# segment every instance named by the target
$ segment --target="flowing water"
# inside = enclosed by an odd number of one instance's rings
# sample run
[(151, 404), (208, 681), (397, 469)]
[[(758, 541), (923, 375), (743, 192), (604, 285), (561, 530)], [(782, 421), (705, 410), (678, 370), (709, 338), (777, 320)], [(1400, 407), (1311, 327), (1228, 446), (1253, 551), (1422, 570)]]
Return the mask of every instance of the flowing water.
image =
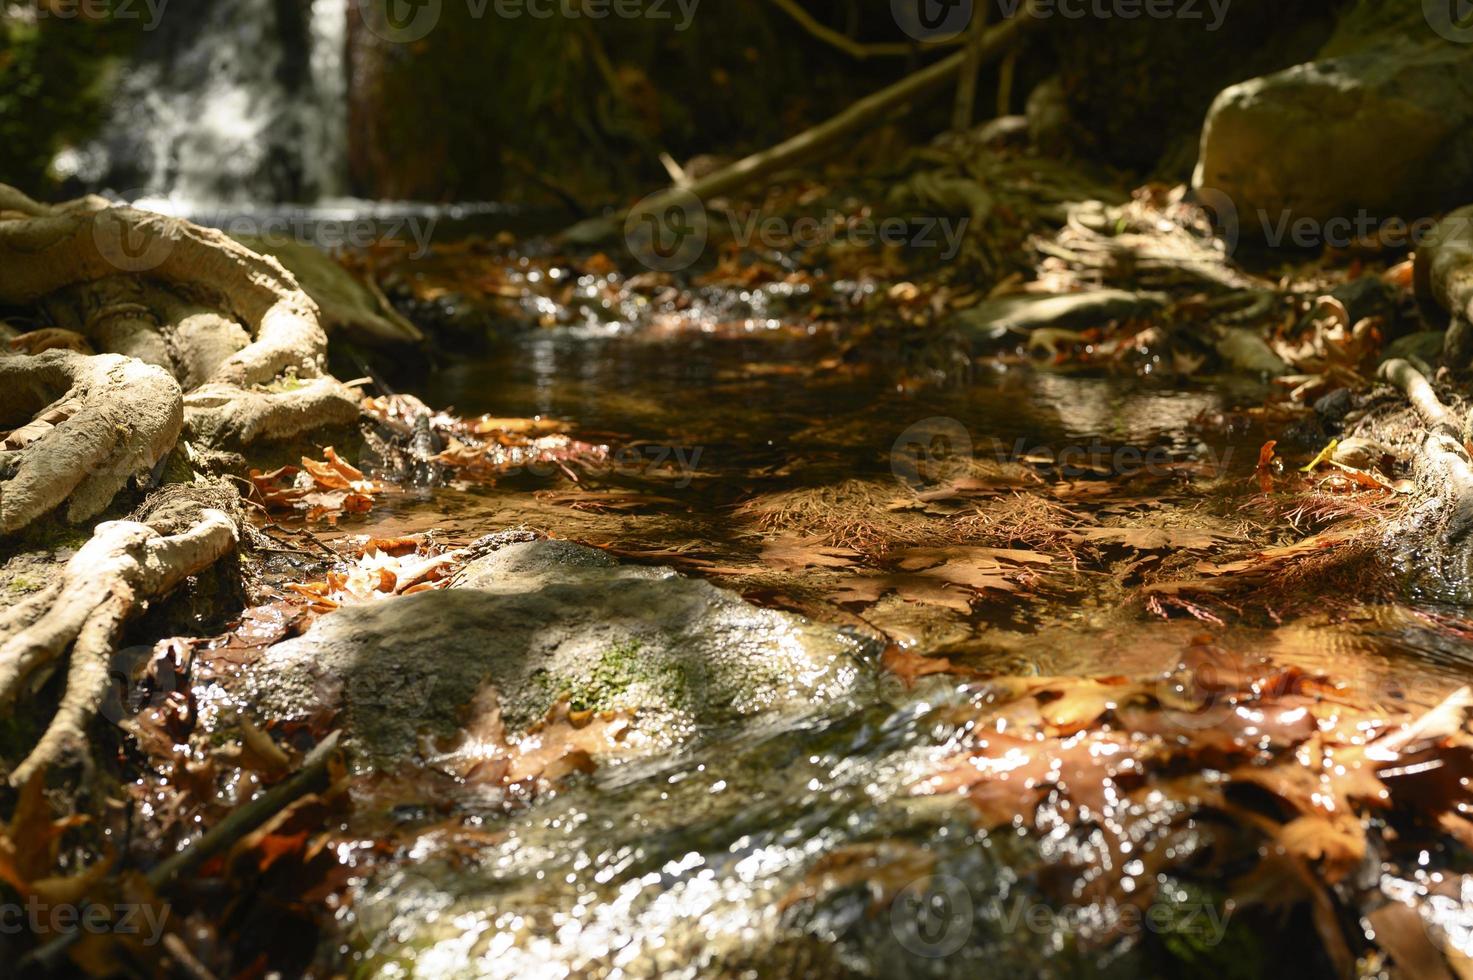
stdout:
[(175, 209), (200, 210), (226, 203), (252, 201), (310, 201), (344, 194), (347, 162), (346, 9), (341, 0), (317, 0), (301, 5), (264, 0), (233, 0), (229, 3), (180, 4), (143, 31), (137, 50), (120, 72), (103, 137), (63, 155), (56, 165), (61, 174), (127, 199), (150, 198), (174, 202)]
[[(837, 976), (1172, 975), (1204, 962), (1262, 973), (1280, 956), (1183, 880), (1165, 882), (1170, 925), (1122, 932), (1116, 914), (1096, 902), (1044, 897), (1050, 866), (1098, 863), (1086, 839), (977, 829), (964, 806), (907, 792), (967, 736), (951, 712), (977, 694), (953, 678), (927, 678), (912, 691), (880, 675), (856, 694), (798, 718), (712, 733), (676, 754), (611, 765), (528, 807), (473, 791), (434, 803), (387, 798), (358, 816), (366, 840), (390, 824), (416, 841), (398, 860), (366, 869), (341, 950), (364, 975), (445, 977), (833, 975)], [(905, 394), (865, 380), (815, 377), (807, 368), (827, 354), (823, 337), (793, 338), (756, 323), (746, 336), (654, 338), (613, 329), (562, 329), (525, 335), (490, 358), (452, 363), (425, 380), (421, 395), (465, 412), (575, 419), (580, 437), (639, 448), (620, 469), (618, 487), (653, 495), (641, 508), (603, 513), (572, 507), (559, 476), (516, 474), (494, 487), (389, 499), (351, 533), (439, 528), (463, 540), (519, 522), (587, 542), (677, 549), (692, 542), (726, 559), (750, 553), (760, 533), (734, 508), (757, 493), (861, 479), (908, 494), (907, 433), (943, 431), (952, 440), (947, 457), (1053, 460), (1074, 449), (1096, 465), (1086, 477), (1106, 487), (1131, 475), (1119, 461), (1153, 457), (1185, 468), (1186, 489), (1227, 514), (1254, 492), (1251, 476), (1264, 433), (1252, 425), (1222, 425), (1238, 397), (1251, 404), (1262, 392), (1223, 385), (1179, 388), (1130, 378), (1075, 377), (1024, 368), (988, 372), (969, 385)], [(1149, 617), (1127, 602), (1111, 575), (1085, 567), (1051, 573), (1034, 594), (983, 601), (975, 614), (887, 623), (922, 653), (942, 642), (987, 674), (1159, 673), (1170, 668), (1203, 624)], [(1432, 620), (1440, 611), (1367, 597), (1332, 614), (1228, 625), (1215, 636), (1234, 656), (1272, 658), (1347, 678), (1361, 696), (1399, 707), (1428, 706), (1455, 687), (1466, 655)], [(1165, 820), (1184, 804), (1162, 800), (1138, 822)]]

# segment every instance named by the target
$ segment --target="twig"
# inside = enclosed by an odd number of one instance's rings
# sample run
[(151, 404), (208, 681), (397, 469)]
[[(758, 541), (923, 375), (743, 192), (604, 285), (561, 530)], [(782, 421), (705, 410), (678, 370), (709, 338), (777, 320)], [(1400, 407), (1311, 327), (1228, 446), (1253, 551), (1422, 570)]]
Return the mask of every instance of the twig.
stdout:
[(259, 796), (232, 811), (188, 848), (172, 855), (147, 872), (146, 880), (155, 891), (165, 889), (180, 877), (215, 855), (227, 849), (295, 801), (309, 793), (326, 788), (328, 784), (328, 764), (338, 747), (340, 733), (335, 731), (322, 740), (308, 755), (297, 772)]
[[(893, 111), (931, 93), (951, 80), (960, 70), (970, 51), (961, 51), (951, 55), (878, 92), (857, 101), (837, 115), (773, 147), (754, 154), (691, 183), (688, 187), (671, 189), (648, 196), (640, 204), (641, 211), (655, 216), (688, 203), (692, 195), (703, 201), (736, 190), (821, 152), (834, 149), (842, 140), (887, 117)], [(1028, 30), (1041, 22), (1027, 7), (1009, 20), (987, 30), (977, 43), (978, 64), (988, 63), (1009, 51)], [(562, 237), (570, 241), (588, 243), (612, 237), (623, 227), (628, 210), (613, 215), (584, 221), (566, 230)]]
[[(297, 772), (261, 795), (234, 810), (190, 846), (159, 863), (144, 876), (153, 891), (165, 890), (187, 872), (230, 847), (301, 797), (328, 787), (328, 765), (338, 746), (340, 732), (335, 731), (322, 740), (308, 755)], [(81, 929), (62, 934), (27, 954), (16, 966), (20, 973), (37, 964), (51, 970), (59, 963), (61, 958), (84, 934)]]
[[(867, 44), (856, 40), (819, 22), (793, 0), (770, 0), (773, 4), (784, 12), (815, 38), (840, 50), (858, 60), (865, 60), (872, 57), (891, 57), (912, 55), (920, 45), (905, 43), (879, 43)], [(936, 47), (960, 43), (962, 38), (952, 38), (944, 41), (934, 42), (926, 46)]]
[(1460, 428), (1454, 415), (1442, 403), (1422, 373), (1404, 359), (1390, 359), (1382, 364), (1379, 372), (1382, 377), (1402, 391), (1430, 429), (1457, 439), (1461, 439)]

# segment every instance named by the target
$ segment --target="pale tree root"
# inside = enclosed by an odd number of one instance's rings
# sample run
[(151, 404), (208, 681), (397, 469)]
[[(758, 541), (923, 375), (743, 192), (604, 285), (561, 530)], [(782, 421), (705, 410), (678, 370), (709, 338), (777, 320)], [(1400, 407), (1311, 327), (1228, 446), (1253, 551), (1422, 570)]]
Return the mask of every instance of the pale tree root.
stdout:
[(80, 523), (102, 512), (132, 477), (143, 481), (176, 444), (183, 423), (183, 399), (178, 383), (161, 369), (121, 355), (85, 355), (59, 350), (32, 356), (0, 356), (0, 427), (16, 426), (7, 432), (0, 428), (0, 534), (18, 531), (66, 501), (66, 519)]
[(286, 440), (326, 427), (351, 425), (360, 418), (359, 402), (353, 391), (330, 376), (290, 384), (277, 391), (264, 391), (221, 384), (204, 385), (188, 393), (184, 401), (187, 433), (207, 445), (249, 445), (257, 442)]
[(97, 711), (107, 690), (109, 658), (127, 620), (149, 601), (164, 596), (185, 579), (208, 568), (235, 548), (240, 536), (235, 518), (221, 509), (194, 507), (193, 524), (175, 533), (163, 533), (180, 525), (189, 508), (176, 504), (155, 516), (155, 524), (129, 520), (100, 523), (90, 541), (68, 562), (55, 585), (0, 616), (0, 709), (8, 709), (30, 681), (70, 650), (70, 662), (61, 704), (36, 746), (8, 777), (12, 785), (22, 785), (38, 770), (57, 761), (70, 750), (85, 744), (85, 728)]
[[(127, 354), (169, 370), (187, 391), (210, 385), (209, 412), (233, 388), (241, 415), (231, 427), (202, 417), (198, 436), (230, 437), (244, 444), (259, 439), (289, 438), (346, 417), (357, 396), (325, 374), (326, 338), (317, 307), (291, 274), (272, 258), (256, 254), (223, 233), (164, 216), (91, 198), (56, 206), (38, 204), (0, 184), (0, 301), (21, 305), (44, 301), (53, 320), (87, 337), (99, 349)], [(263, 403), (297, 382), (321, 379), (308, 397), (297, 397), (278, 410)], [(327, 415), (315, 425), (300, 410), (309, 402)]]
[(1406, 360), (1392, 359), (1381, 365), (1380, 376), (1406, 395), (1425, 429), (1412, 454), (1412, 473), (1417, 486), (1426, 497), (1424, 514), (1436, 536), (1442, 553), (1459, 563), (1458, 575), (1466, 577), (1468, 563), (1473, 557), (1473, 510), (1473, 463), (1463, 442), (1458, 416), (1441, 401), (1426, 378)]

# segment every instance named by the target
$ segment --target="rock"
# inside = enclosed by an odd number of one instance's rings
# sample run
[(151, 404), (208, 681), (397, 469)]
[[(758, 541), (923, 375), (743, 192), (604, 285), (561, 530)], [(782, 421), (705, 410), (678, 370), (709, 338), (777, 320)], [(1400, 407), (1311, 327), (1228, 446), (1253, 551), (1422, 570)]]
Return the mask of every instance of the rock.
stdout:
[(992, 343), (1002, 342), (1009, 333), (1024, 335), (1040, 327), (1101, 325), (1109, 321), (1148, 313), (1166, 305), (1166, 294), (1106, 289), (1087, 292), (1063, 294), (1019, 294), (990, 299), (957, 314), (956, 321), (975, 338)]
[[(1317, 60), (1231, 86), (1220, 93), (1208, 111), (1193, 185), (1222, 192), (1236, 205), (1241, 235), (1275, 244), (1319, 245), (1358, 235), (1357, 220), (1375, 225), (1395, 217), (1413, 218), (1467, 200), (1473, 193), (1473, 46), (1446, 40), (1422, 22), (1418, 5), (1385, 5), (1365, 2), (1342, 25)], [(1297, 241), (1292, 222), (1303, 218), (1313, 223), (1313, 242)], [(1342, 229), (1323, 226), (1333, 218), (1349, 223)]]
[(1251, 373), (1273, 376), (1285, 374), (1289, 369), (1288, 365), (1276, 354), (1256, 331), (1246, 328), (1229, 327), (1223, 330), (1215, 345), (1217, 353), (1232, 367)]
[(1431, 373), (1430, 364), (1436, 363), (1442, 353), (1446, 334), (1441, 330), (1425, 330), (1416, 332), (1397, 338), (1388, 344), (1381, 357), (1381, 362), (1396, 359), (1402, 359), (1414, 362), (1424, 373)]
[(304, 290), (318, 305), (326, 329), (346, 335), (349, 339), (373, 346), (387, 346), (422, 343), (425, 339), (421, 331), (378, 297), (349, 272), (318, 248), (301, 242), (265, 239), (238, 235), (235, 239), (257, 253), (273, 257), (293, 275)]
[(1441, 313), (1450, 319), (1443, 350), (1443, 360), (1456, 370), (1466, 367), (1473, 358), (1473, 205), (1458, 209), (1445, 216), (1419, 246), (1416, 253), (1414, 275), (1417, 298), (1424, 312), (1432, 312), (1435, 323)]
[(324, 702), (341, 709), (349, 740), (374, 763), (388, 765), (413, 755), (422, 733), (447, 736), (459, 728), (459, 713), (485, 686), (495, 687), (508, 732), (515, 736), (539, 721), (562, 695), (576, 708), (633, 712), (634, 742), (666, 747), (693, 733), (768, 711), (803, 711), (860, 685), (863, 660), (879, 653), (874, 642), (779, 611), (761, 609), (706, 582), (681, 576), (670, 569), (620, 565), (601, 552), (565, 542), (541, 541), (509, 545), (464, 569), (455, 588), (343, 609), (319, 620), (308, 633), (270, 648), (253, 671), (249, 697), (268, 717), (302, 716)]
[[(1315, 57), (1334, 31), (1334, 8), (1346, 5), (1344, 0), (1304, 0), (1291, 4), (1276, 0), (1200, 0), (1169, 5), (1167, 17), (1136, 4), (1050, 4), (1054, 14), (1038, 43), (1052, 48), (1072, 128), (1063, 136), (1086, 157), (1174, 183), (1190, 177), (1205, 112), (1216, 95), (1229, 85), (1279, 70)], [(1114, 16), (1089, 16), (1088, 10), (1113, 10)]]

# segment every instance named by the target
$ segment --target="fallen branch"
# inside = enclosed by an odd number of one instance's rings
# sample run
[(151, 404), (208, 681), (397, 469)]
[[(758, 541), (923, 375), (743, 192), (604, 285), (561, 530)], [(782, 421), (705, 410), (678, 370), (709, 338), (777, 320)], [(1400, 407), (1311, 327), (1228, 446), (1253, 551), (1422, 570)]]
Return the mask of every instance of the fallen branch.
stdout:
[[(821, 151), (833, 150), (841, 141), (888, 116), (893, 111), (935, 91), (957, 76), (969, 57), (975, 57), (978, 65), (989, 63), (1007, 53), (1038, 20), (1027, 7), (1012, 18), (986, 31), (976, 43), (975, 53), (970, 49), (960, 51), (856, 102), (837, 115), (773, 147), (754, 154), (680, 188), (673, 188), (651, 195), (637, 205), (639, 212), (659, 216), (690, 201), (691, 196), (704, 200), (735, 191)], [(565, 230), (562, 237), (575, 242), (593, 242), (612, 237), (623, 228), (630, 210), (612, 216), (590, 219)]]
[(771, 0), (771, 2), (795, 21), (809, 34), (819, 40), (834, 47), (857, 60), (866, 60), (873, 57), (893, 57), (913, 55), (918, 48), (931, 46), (954, 45), (962, 41), (966, 35), (926, 45), (903, 43), (862, 43), (821, 23), (793, 0)]
[(326, 789), (329, 784), (329, 764), (338, 747), (339, 733), (335, 731), (330, 734), (310, 752), (297, 772), (254, 799), (235, 809), (190, 846), (164, 860), (146, 874), (148, 882), (155, 890), (162, 890), (212, 857), (224, 852), (292, 803), (309, 793)]
[[(330, 785), (330, 764), (338, 748), (339, 732), (332, 732), (312, 750), (295, 773), (255, 798), (236, 808), (192, 844), (161, 862), (146, 873), (145, 879), (150, 889), (156, 892), (165, 890), (182, 877), (216, 855), (223, 853), (295, 802), (310, 793), (323, 791)], [(86, 933), (83, 929), (68, 930), (25, 956), (17, 965), (22, 971), (34, 965), (52, 969), (58, 966), (69, 948)]]
[(1441, 503), (1434, 510), (1444, 548), (1459, 548), (1459, 562), (1465, 565), (1472, 556), (1463, 554), (1461, 547), (1473, 532), (1473, 464), (1464, 445), (1456, 416), (1440, 400), (1424, 376), (1407, 361), (1392, 359), (1383, 364), (1380, 371), (1382, 378), (1395, 386), (1405, 394), (1429, 430), (1413, 460), (1413, 469), (1418, 485), (1426, 490), (1430, 498)]

